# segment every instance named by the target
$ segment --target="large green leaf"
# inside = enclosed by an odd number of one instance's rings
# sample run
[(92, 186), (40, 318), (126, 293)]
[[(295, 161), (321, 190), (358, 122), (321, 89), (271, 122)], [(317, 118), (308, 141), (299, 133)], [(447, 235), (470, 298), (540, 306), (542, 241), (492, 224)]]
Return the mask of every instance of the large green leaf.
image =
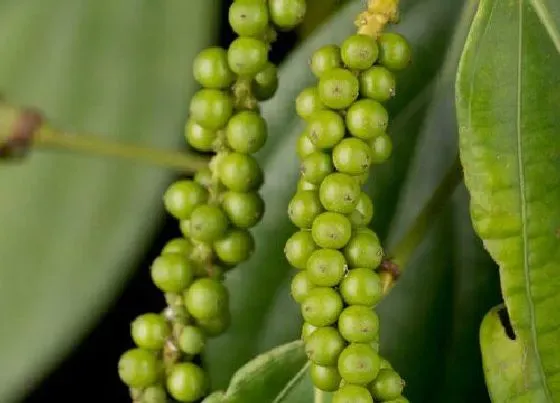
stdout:
[[(295, 154), (295, 140), (302, 127), (293, 110), (293, 99), (302, 88), (313, 83), (311, 75), (306, 69), (307, 59), (312, 50), (325, 43), (338, 42), (354, 29), (351, 22), (362, 5), (357, 2), (343, 9), (298, 50), (283, 68), (281, 89), (274, 100), (263, 108), (270, 125), (272, 138), (260, 157), (266, 167), (267, 183), (263, 190), (268, 209), (263, 222), (254, 232), (260, 242), (253, 260), (233, 271), (228, 281), (231, 291), (234, 317), (231, 331), (211, 343), (207, 358), (216, 387), (224, 388), (235, 369), (256, 355), (274, 346), (298, 338), (301, 324), (297, 306), (290, 300), (289, 285), (292, 274), (282, 255), (283, 244), (293, 229), (286, 216), (286, 207), (295, 187), (298, 165)], [(377, 215), (374, 225), (385, 236), (392, 220), (391, 238), (397, 239), (410, 224), (453, 160), (456, 152), (456, 127), (452, 105), (454, 70), (451, 64), (445, 69), (446, 79), (435, 87), (436, 74), (440, 69), (462, 2), (424, 0), (420, 2), (403, 2), (403, 21), (397, 28), (411, 39), (415, 52), (414, 66), (399, 77), (399, 94), (390, 107), (394, 117), (391, 130), (395, 143), (395, 155), (387, 165), (376, 168), (368, 187), (376, 202)], [(435, 389), (441, 386), (436, 375), (445, 372), (441, 350), (447, 341), (452, 305), (451, 275), (453, 239), (450, 226), (440, 221), (415, 255), (412, 263), (391, 295), (380, 307), (382, 326), (382, 348), (407, 379), (409, 396), (415, 402), (429, 401)], [(468, 330), (468, 351), (476, 351), (478, 322), (471, 318), (472, 327)], [(480, 369), (469, 363), (469, 379), (480, 379)], [(463, 292), (463, 298), (478, 296), (476, 288), (469, 288), (469, 293)], [(406, 191), (401, 191), (402, 182), (411, 172)], [(300, 387), (309, 393), (309, 383), (306, 379)], [(398, 204), (400, 219), (393, 219)], [(465, 359), (480, 362), (479, 355)], [(464, 398), (464, 394), (458, 388), (455, 395)], [(409, 162), (416, 151), (415, 166)], [(435, 102), (433, 95), (437, 87), (439, 94)], [(420, 146), (416, 148), (418, 137), (422, 138)], [(426, 121), (427, 108), (431, 117)]]
[[(113, 160), (99, 160), (63, 154), (58, 155), (35, 153), (23, 165), (0, 167), (0, 316), (2, 323), (0, 334), (0, 402), (11, 402), (25, 389), (31, 388), (43, 371), (60, 359), (89, 328), (122, 285), (139, 252), (146, 245), (161, 210), (160, 198), (169, 176), (160, 170)], [(5, 0), (0, 2), (0, 89), (9, 101), (42, 109), (55, 125), (63, 129), (101, 133), (118, 140), (176, 148), (182, 141), (182, 124), (193, 83), (190, 77), (190, 64), (195, 52), (208, 43), (213, 24), (212, 11), (218, 2), (205, 0), (180, 1), (120, 0), (46, 0), (28, 2)]]
[(483, 0), (480, 5), (466, 45), (457, 79), (457, 107), (460, 129), (461, 151), (466, 183), (471, 195), (471, 214), (475, 228), (491, 255), (500, 266), (501, 284), (506, 306), (516, 333), (536, 361), (535, 376), (527, 374), (533, 381), (529, 386), (533, 391), (540, 390), (541, 401), (550, 402), (560, 400), (560, 313), (557, 308), (560, 304), (560, 206), (560, 121), (557, 116), (557, 106), (560, 102), (560, 7), (544, 0), (519, 0), (513, 1)]

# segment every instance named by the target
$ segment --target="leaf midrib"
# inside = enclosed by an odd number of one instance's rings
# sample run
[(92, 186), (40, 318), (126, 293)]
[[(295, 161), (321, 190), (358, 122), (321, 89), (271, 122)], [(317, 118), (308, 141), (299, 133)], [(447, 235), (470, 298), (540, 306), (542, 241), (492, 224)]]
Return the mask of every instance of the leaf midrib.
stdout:
[(296, 385), (299, 381), (305, 374), (310, 365), (308, 360), (303, 366), (299, 372), (294, 376), (278, 394), (273, 403), (281, 403), (282, 401), (288, 394)]
[[(518, 27), (518, 53), (517, 76), (517, 100), (516, 123), (518, 170), (520, 213), (522, 233), (523, 251), (523, 266), (526, 288), (526, 295), (530, 318), (531, 337), (541, 384), (544, 392), (548, 401), (553, 401), (547, 381), (540, 354), (536, 324), (535, 306), (533, 300), (529, 256), (529, 244), (527, 222), (528, 218), (527, 211), (527, 199), (525, 182), (526, 178), (524, 160), (522, 132), (523, 90), (523, 77), (522, 73), (523, 61), (523, 42), (524, 38), (523, 33), (524, 19), (523, 0), (518, 0), (518, 7), (519, 16)], [(531, 4), (533, 5), (541, 0), (533, 0)]]

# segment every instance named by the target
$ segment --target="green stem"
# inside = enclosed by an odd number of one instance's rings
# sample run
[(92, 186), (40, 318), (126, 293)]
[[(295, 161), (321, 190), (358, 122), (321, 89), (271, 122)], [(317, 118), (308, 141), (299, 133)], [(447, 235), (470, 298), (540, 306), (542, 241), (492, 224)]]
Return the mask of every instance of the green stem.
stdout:
[[(423, 241), (434, 219), (443, 209), (453, 194), (456, 188), (462, 181), (462, 167), (458, 154), (455, 160), (436, 189), (415, 220), (409, 229), (396, 245), (388, 253), (392, 264), (394, 264), (400, 273), (405, 268), (414, 252)], [(382, 272), (382, 278), (383, 288), (386, 294), (389, 291), (395, 280), (394, 275), (388, 272)]]
[(89, 155), (127, 159), (180, 171), (184, 173), (194, 173), (208, 165), (208, 158), (198, 155), (175, 151), (152, 148), (129, 144), (118, 143), (102, 137), (90, 135), (65, 133), (56, 131), (49, 127), (42, 127), (36, 134), (34, 140), (34, 145), (38, 147), (46, 149), (65, 150)]
[(324, 396), (325, 396), (324, 392), (319, 389), (315, 388), (314, 391), (314, 403), (324, 403)]

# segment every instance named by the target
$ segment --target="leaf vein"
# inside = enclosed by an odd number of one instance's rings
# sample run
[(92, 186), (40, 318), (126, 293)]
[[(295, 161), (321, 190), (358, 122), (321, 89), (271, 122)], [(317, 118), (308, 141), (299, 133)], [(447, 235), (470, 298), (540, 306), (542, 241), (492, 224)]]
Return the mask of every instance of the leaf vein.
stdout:
[(519, 34), (518, 41), (517, 85), (517, 107), (516, 126), (519, 188), (521, 225), (523, 248), (523, 267), (526, 284), (526, 294), (529, 313), (531, 319), (530, 328), (538, 370), (540, 375), (540, 381), (548, 401), (553, 401), (551, 397), (539, 351), (535, 318), (535, 306), (532, 297), (532, 287), (529, 257), (529, 251), (527, 201), (525, 178), (525, 172), (523, 147), (522, 130), (523, 98), (523, 77), (522, 73), (523, 61), (523, 42), (524, 38), (523, 34), (524, 22), (524, 0), (518, 0), (518, 8), (519, 16), (518, 25)]
[(277, 396), (273, 402), (274, 403), (280, 403), (294, 387), (299, 381), (306, 372), (309, 367), (309, 361), (306, 362), (306, 363), (298, 373), (288, 382), (284, 388)]

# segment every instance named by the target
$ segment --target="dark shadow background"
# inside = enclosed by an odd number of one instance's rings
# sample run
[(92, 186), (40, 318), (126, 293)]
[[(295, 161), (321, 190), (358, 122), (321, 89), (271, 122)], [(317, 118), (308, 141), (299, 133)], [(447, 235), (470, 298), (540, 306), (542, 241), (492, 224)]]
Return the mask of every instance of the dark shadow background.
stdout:
[[(159, 225), (150, 247), (136, 264), (136, 268), (125, 289), (94, 329), (84, 338), (75, 350), (21, 402), (26, 403), (38, 403), (79, 400), (81, 402), (110, 402), (125, 403), (130, 402), (127, 388), (120, 382), (117, 373), (117, 362), (122, 353), (133, 346), (129, 331), (130, 322), (138, 315), (148, 312), (156, 312), (164, 308), (163, 295), (152, 284), (148, 268), (169, 239), (180, 236), (177, 221), (168, 216)], [(298, 41), (295, 32), (281, 33), (270, 54), (270, 60), (278, 65)], [(222, 30), (219, 34), (218, 43), (225, 47), (235, 38), (227, 23), (227, 13), (229, 2), (223, 2), (221, 26)]]

